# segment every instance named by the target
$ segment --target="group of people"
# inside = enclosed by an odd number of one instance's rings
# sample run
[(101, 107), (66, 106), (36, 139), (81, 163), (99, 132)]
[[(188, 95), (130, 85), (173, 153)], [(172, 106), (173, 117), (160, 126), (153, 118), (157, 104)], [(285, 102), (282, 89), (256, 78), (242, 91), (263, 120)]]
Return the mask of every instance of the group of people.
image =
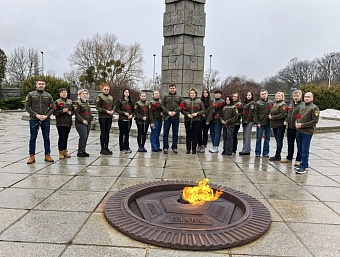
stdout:
[[(193, 88), (189, 90), (188, 98), (184, 100), (181, 95), (177, 94), (175, 84), (169, 85), (169, 91), (160, 99), (160, 92), (154, 90), (151, 101), (147, 101), (145, 92), (141, 92), (138, 101), (134, 103), (131, 98), (129, 88), (124, 89), (121, 98), (115, 106), (113, 98), (109, 93), (111, 87), (104, 82), (101, 86), (102, 93), (96, 97), (96, 106), (100, 128), (100, 134), (101, 154), (106, 155), (113, 154), (109, 147), (109, 139), (114, 111), (118, 114), (119, 140), (120, 151), (125, 154), (132, 152), (129, 145), (129, 135), (133, 118), (137, 124), (137, 134), (138, 152), (147, 152), (145, 145), (148, 131), (151, 126), (150, 140), (152, 152), (161, 152), (168, 155), (169, 149), (169, 133), (172, 128), (172, 140), (171, 149), (173, 153), (177, 155), (180, 112), (184, 115), (184, 120), (186, 136), (186, 154), (204, 153), (207, 147), (209, 130), (212, 146), (210, 153), (218, 153), (221, 136), (223, 134), (223, 148), (222, 155), (229, 156), (237, 152), (238, 132), (242, 125), (243, 131), (243, 147), (239, 155), (249, 155), (251, 151), (251, 140), (252, 126), (256, 125), (257, 135), (255, 153), (257, 157), (263, 156), (268, 157), (270, 161), (292, 162), (296, 140), (298, 148), (295, 164), (298, 173), (305, 173), (308, 169), (308, 162), (310, 142), (319, 117), (319, 109), (313, 102), (313, 96), (311, 92), (306, 93), (302, 102), (302, 93), (299, 89), (293, 92), (293, 102), (288, 106), (284, 101), (284, 94), (280, 92), (275, 93), (275, 101), (269, 100), (267, 89), (261, 89), (259, 101), (255, 102), (253, 92), (247, 92), (243, 104), (237, 92), (222, 99), (222, 90), (215, 90), (213, 99), (206, 88), (199, 99), (197, 91)], [(35, 163), (35, 151), (37, 134), (40, 126), (44, 140), (45, 161), (52, 162), (49, 137), (50, 127), (50, 116), (54, 113), (59, 137), (58, 141), (59, 159), (72, 157), (67, 150), (67, 143), (72, 123), (72, 116), (75, 115), (75, 126), (79, 136), (77, 157), (88, 157), (86, 150), (87, 141), (91, 127), (92, 116), (89, 101), (89, 94), (87, 89), (78, 90), (78, 100), (73, 103), (67, 96), (67, 92), (65, 88), (60, 89), (60, 98), (54, 102), (50, 94), (45, 91), (46, 83), (40, 79), (36, 84), (36, 90), (29, 93), (26, 98), (26, 109), (30, 116), (30, 130), (29, 157), (28, 164)], [(276, 142), (276, 154), (269, 158), (269, 145), (272, 128)], [(286, 126), (287, 128), (288, 154), (286, 158), (281, 161), (281, 154)], [(159, 138), (163, 126), (163, 147), (161, 148)], [(260, 148), (264, 137), (263, 150)]]

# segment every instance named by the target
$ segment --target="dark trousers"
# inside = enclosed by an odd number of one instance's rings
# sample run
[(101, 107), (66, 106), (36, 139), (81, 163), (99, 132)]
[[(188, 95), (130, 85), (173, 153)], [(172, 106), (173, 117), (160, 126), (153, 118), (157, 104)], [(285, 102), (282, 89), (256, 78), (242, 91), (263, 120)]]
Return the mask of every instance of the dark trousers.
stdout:
[(118, 120), (119, 132), (119, 141), (120, 151), (131, 149), (129, 147), (129, 134), (131, 126), (131, 122), (130, 120), (128, 121)]
[(86, 151), (85, 152), (87, 142), (91, 127), (91, 123), (87, 124), (89, 125), (81, 124), (76, 124), (76, 129), (79, 135), (78, 149), (78, 153), (85, 153)]
[(301, 155), (301, 162), (300, 167), (307, 168), (309, 167), (309, 153), (312, 136), (312, 134), (307, 134), (299, 132), (297, 133), (298, 145)]
[(202, 146), (207, 146), (208, 138), (208, 133), (210, 126), (210, 124), (206, 124), (206, 120), (202, 120), (200, 123), (200, 127), (198, 137), (198, 145)]
[(237, 135), (238, 137), (238, 132), (240, 128), (240, 124), (236, 125), (235, 126), (233, 132), (233, 145), (232, 152), (234, 152), (234, 154), (237, 150), (238, 140)]
[(148, 130), (149, 124), (145, 123), (147, 124), (137, 124), (137, 128), (138, 132), (137, 139), (138, 147), (140, 148), (145, 146), (146, 138)]
[(71, 126), (57, 126), (58, 136), (59, 136), (58, 141), (58, 147), (59, 151), (67, 150), (67, 144), (68, 138), (71, 128)]
[(111, 128), (112, 122), (112, 118), (99, 118), (100, 130), (100, 137), (101, 149), (103, 150), (107, 150), (109, 149), (108, 144), (109, 146), (109, 135)]
[(30, 133), (29, 150), (29, 154), (31, 154), (35, 155), (36, 147), (36, 141), (39, 129), (39, 127), (41, 127), (44, 143), (45, 155), (51, 152), (50, 147), (50, 141), (49, 137), (50, 131), (50, 119), (47, 119), (43, 121), (35, 120), (31, 120), (29, 121), (30, 129)]
[(198, 135), (200, 127), (200, 121), (187, 121), (185, 122), (186, 138), (186, 147), (187, 151), (193, 150), (191, 151), (196, 151), (198, 140)]
[(233, 146), (233, 142), (234, 136), (233, 131), (234, 133), (234, 128), (227, 127), (223, 127), (223, 141), (224, 139), (223, 146), (223, 152), (226, 154), (232, 154)]
[(273, 128), (273, 131), (276, 142), (276, 152), (275, 156), (277, 157), (281, 157), (281, 153), (283, 145), (283, 142), (285, 130), (285, 126), (281, 126), (277, 128)]
[[(297, 147), (298, 145), (297, 135), (297, 131), (296, 129), (288, 128), (287, 131), (287, 136), (288, 150), (288, 154), (286, 158), (286, 159), (290, 160), (294, 159), (293, 158), (295, 147), (295, 140), (297, 144)], [(298, 148), (296, 158), (295, 160), (300, 162), (301, 161), (301, 157), (299, 147)]]

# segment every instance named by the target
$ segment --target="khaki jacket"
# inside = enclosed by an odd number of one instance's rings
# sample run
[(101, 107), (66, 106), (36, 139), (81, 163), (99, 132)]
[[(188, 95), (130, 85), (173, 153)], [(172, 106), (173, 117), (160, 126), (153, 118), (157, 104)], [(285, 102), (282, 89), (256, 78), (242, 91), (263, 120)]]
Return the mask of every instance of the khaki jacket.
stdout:
[(114, 110), (113, 96), (107, 94), (101, 93), (96, 98), (96, 108), (98, 112), (98, 117), (101, 118), (112, 118), (112, 115), (110, 115), (106, 112)]
[[(201, 120), (201, 116), (205, 111), (205, 109), (203, 103), (200, 99), (194, 98), (196, 99), (188, 99), (184, 101), (185, 108), (181, 111), (185, 118), (185, 122), (192, 121), (199, 121)], [(193, 114), (191, 113), (197, 113), (197, 116), (194, 117), (190, 119), (188, 116), (189, 114)]]
[[(150, 104), (148, 101), (144, 101), (140, 100), (136, 102), (134, 108), (134, 113), (136, 124), (149, 124), (150, 122), (150, 116), (149, 112)], [(143, 117), (146, 117), (146, 119), (144, 122)]]
[(174, 94), (170, 94), (168, 93), (164, 95), (161, 101), (161, 105), (163, 112), (164, 116), (168, 116), (168, 112), (171, 111), (175, 111), (176, 113), (176, 115), (172, 117), (168, 117), (166, 118), (179, 119), (179, 114), (181, 110), (180, 107), (180, 105), (182, 102), (183, 101), (181, 96), (176, 93)]
[(303, 101), (299, 101), (299, 102), (295, 104), (296, 103), (291, 103), (287, 108), (287, 115), (286, 120), (290, 129), (296, 129), (295, 125), (296, 123), (296, 117), (298, 114), (300, 109), (304, 107), (305, 105)]
[(220, 123), (220, 117), (222, 114), (222, 109), (223, 109), (225, 105), (225, 101), (221, 99), (216, 99), (212, 101), (210, 110), (207, 117), (207, 123), (211, 123), (209, 122), (216, 123)]
[(129, 115), (134, 113), (134, 107), (133, 103), (132, 105), (124, 98), (118, 102), (116, 109), (116, 111), (119, 115), (119, 119), (122, 120), (127, 121), (129, 120), (125, 113), (129, 113)]
[(158, 98), (158, 100), (152, 99), (150, 102), (150, 108), (149, 112), (150, 116), (149, 117), (151, 125), (152, 123), (153, 125), (154, 121), (162, 121), (162, 114), (163, 114), (161, 106), (161, 102)]
[(275, 102), (270, 111), (270, 114), (272, 117), (270, 121), (270, 127), (273, 128), (277, 128), (283, 126), (284, 126), (284, 122), (286, 118), (287, 112), (287, 104), (283, 101), (279, 101), (281, 102)]
[(266, 100), (268, 101), (263, 101), (262, 99), (256, 102), (256, 106), (254, 114), (254, 120), (255, 124), (260, 124), (265, 126), (269, 126), (270, 124), (268, 116), (273, 105), (273, 101), (269, 99)]
[(319, 116), (320, 112), (318, 107), (312, 102), (311, 103), (305, 104), (305, 106), (299, 110), (298, 116), (296, 120), (296, 123), (301, 123), (301, 128), (297, 131), (306, 134), (313, 134), (315, 130), (317, 124), (319, 120)]
[[(56, 126), (72, 126), (72, 117), (74, 113), (74, 111), (73, 102), (69, 99), (59, 98), (59, 99), (55, 101), (55, 107), (54, 114), (56, 117)], [(71, 115), (70, 116), (67, 112), (63, 112), (63, 111), (65, 108), (69, 108), (68, 109), (71, 113)]]
[(91, 122), (93, 117), (91, 113), (91, 108), (89, 102), (82, 99), (78, 99), (74, 104), (75, 120), (75, 124), (83, 124), (84, 119), (85, 120), (89, 123)]
[(223, 124), (223, 127), (227, 127), (234, 128), (235, 126), (238, 122), (238, 108), (234, 105), (226, 105), (222, 110), (222, 114), (220, 118), (221, 122), (222, 120), (226, 122), (226, 124)]
[(31, 92), (26, 96), (25, 105), (25, 107), (26, 111), (30, 114), (30, 120), (38, 120), (36, 117), (37, 114), (44, 115), (48, 115), (48, 119), (53, 113), (55, 109), (54, 107), (54, 103), (51, 95), (45, 91), (40, 92), (36, 90)]

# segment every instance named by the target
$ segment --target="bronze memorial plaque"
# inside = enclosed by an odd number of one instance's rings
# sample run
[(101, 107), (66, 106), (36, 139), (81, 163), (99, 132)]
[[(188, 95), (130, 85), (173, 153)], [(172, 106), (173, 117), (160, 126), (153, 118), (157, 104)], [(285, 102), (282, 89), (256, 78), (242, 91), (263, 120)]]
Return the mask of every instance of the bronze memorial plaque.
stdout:
[(163, 181), (136, 185), (125, 189), (111, 196), (106, 204), (104, 212), (106, 218), (111, 225), (124, 234), (130, 237), (143, 242), (165, 247), (194, 250), (205, 250), (222, 249), (244, 244), (254, 240), (263, 235), (269, 228), (271, 221), (270, 213), (264, 205), (254, 198), (241, 192), (221, 186), (211, 185), (212, 190), (219, 190), (223, 192), (217, 200), (206, 202), (202, 205), (192, 205), (181, 199), (181, 192), (184, 187), (196, 186), (193, 181)]

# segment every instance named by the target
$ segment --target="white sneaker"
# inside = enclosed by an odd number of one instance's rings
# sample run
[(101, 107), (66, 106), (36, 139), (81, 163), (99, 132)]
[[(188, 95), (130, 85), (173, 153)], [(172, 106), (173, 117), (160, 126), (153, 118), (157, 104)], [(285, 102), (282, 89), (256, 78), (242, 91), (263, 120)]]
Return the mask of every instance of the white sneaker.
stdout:
[(208, 150), (212, 153), (218, 153), (219, 151), (218, 150), (218, 146), (214, 146), (213, 149)]

